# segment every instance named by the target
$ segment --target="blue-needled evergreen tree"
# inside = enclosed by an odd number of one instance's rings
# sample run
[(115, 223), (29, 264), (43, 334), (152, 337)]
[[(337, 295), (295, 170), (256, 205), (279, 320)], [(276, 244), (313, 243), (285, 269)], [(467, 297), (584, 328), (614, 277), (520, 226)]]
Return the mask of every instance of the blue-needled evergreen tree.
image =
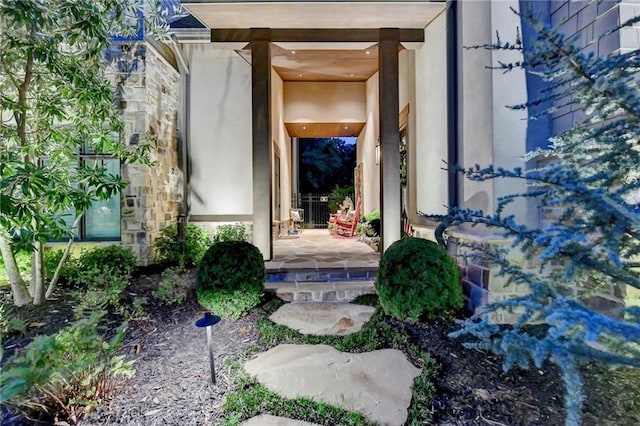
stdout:
[[(511, 43), (498, 42), (477, 48), (522, 52), (521, 60), (514, 63), (497, 63), (494, 68), (509, 71), (518, 67), (542, 77), (548, 83), (540, 97), (510, 108), (532, 110), (546, 104), (551, 106), (544, 114), (568, 104), (581, 107), (586, 118), (574, 127), (551, 138), (548, 147), (531, 152), (523, 160), (538, 166), (510, 170), (489, 166), (457, 169), (468, 178), (475, 181), (495, 179), (524, 179), (528, 184), (528, 192), (499, 198), (497, 212), (492, 215), (466, 209), (451, 209), (448, 216), (429, 216), (455, 225), (468, 224), (486, 226), (513, 239), (514, 243), (508, 250), (521, 249), (528, 260), (529, 268), (508, 262), (505, 250), (484, 248), (480, 255), (501, 267), (501, 271), (511, 282), (529, 287), (530, 294), (489, 305), (484, 312), (466, 321), (454, 336), (471, 335), (477, 338), (470, 346), (488, 349), (504, 356), (504, 370), (516, 365), (527, 368), (531, 363), (539, 367), (547, 359), (560, 366), (565, 388), (566, 425), (580, 424), (583, 395), (580, 363), (594, 361), (612, 365), (640, 366), (640, 308), (634, 307), (609, 315), (595, 309), (588, 301), (589, 297), (608, 291), (613, 286), (640, 288), (640, 125), (640, 54), (639, 50), (601, 57), (586, 53), (575, 40), (538, 20), (531, 10), (524, 8), (519, 14), (536, 29), (531, 46), (525, 50), (521, 40)], [(551, 208), (559, 213), (551, 225), (543, 228), (524, 225), (504, 211), (509, 204), (521, 198), (535, 200), (537, 206)], [(501, 326), (488, 322), (486, 313), (503, 309), (515, 313), (518, 319), (513, 326)], [(640, 21), (638, 17), (599, 37), (604, 37)]]

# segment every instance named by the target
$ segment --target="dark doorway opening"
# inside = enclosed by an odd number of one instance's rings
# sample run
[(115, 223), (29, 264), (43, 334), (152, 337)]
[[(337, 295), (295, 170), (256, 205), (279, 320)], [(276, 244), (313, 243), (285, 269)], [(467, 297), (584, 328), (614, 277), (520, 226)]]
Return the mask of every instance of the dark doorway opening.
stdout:
[(344, 138), (331, 137), (327, 138), (299, 138), (298, 159), (299, 169), (299, 192), (293, 196), (293, 207), (305, 209), (304, 226), (308, 228), (326, 228), (330, 213), (334, 213), (347, 195), (355, 204), (354, 193), (354, 170), (356, 166), (356, 138)]

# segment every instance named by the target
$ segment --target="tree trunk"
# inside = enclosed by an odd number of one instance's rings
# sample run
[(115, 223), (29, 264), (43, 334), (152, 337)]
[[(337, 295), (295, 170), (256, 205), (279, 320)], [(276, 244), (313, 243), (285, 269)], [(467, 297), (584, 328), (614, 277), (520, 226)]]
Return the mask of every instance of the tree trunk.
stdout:
[(26, 284), (23, 279), (17, 266), (15, 258), (8, 239), (9, 236), (2, 229), (0, 237), (0, 251), (2, 255), (7, 273), (10, 282), (14, 304), (16, 306), (22, 306), (26, 304), (30, 304), (32, 300)]
[(44, 245), (40, 242), (34, 242), (35, 249), (32, 256), (32, 265), (33, 265), (31, 281), (33, 290), (33, 305), (41, 305), (45, 299), (44, 277), (43, 258)]
[[(64, 263), (68, 257), (71, 249), (72, 244), (74, 241), (74, 237), (72, 233), (68, 242), (62, 257), (57, 266), (54, 274), (49, 284), (45, 294), (45, 298), (50, 298), (57, 287), (57, 283)], [(72, 229), (77, 226), (83, 214), (79, 214), (76, 218), (72, 227)]]
[(32, 297), (34, 297), (35, 293), (35, 281), (34, 277), (36, 276), (36, 267), (34, 254), (32, 251), (31, 260), (31, 271), (29, 284), (28, 289), (31, 296)]

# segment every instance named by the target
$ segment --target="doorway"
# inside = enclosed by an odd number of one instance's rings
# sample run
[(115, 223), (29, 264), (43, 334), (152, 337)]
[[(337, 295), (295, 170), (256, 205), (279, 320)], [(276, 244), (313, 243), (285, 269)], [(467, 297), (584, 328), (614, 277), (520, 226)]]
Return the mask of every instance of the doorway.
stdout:
[(353, 137), (328, 137), (324, 138), (299, 138), (298, 145), (297, 171), (298, 192), (292, 195), (292, 208), (300, 208), (305, 211), (304, 220), (304, 227), (311, 229), (325, 229), (328, 225), (330, 214), (335, 213), (347, 198), (355, 205), (355, 184), (354, 180), (357, 154), (357, 139)]

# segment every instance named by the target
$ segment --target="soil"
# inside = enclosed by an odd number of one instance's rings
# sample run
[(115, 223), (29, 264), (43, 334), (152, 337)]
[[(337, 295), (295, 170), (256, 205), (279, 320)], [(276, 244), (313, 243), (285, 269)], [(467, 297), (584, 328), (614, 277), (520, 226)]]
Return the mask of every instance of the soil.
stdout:
[[(144, 298), (146, 315), (130, 323), (121, 352), (135, 362), (135, 377), (121, 383), (115, 395), (81, 420), (81, 425), (190, 425), (217, 424), (222, 415), (222, 405), (230, 388), (230, 369), (225, 360), (239, 360), (244, 350), (257, 341), (258, 337), (254, 325), (259, 314), (254, 313), (238, 321), (224, 320), (214, 327), (216, 385), (211, 382), (205, 331), (193, 325), (204, 313), (193, 297), (176, 309), (157, 302), (152, 295), (160, 279), (160, 271), (146, 270), (135, 277), (129, 291), (129, 298)], [(449, 333), (457, 328), (453, 318), (440, 320), (415, 326), (395, 322), (396, 326), (406, 327), (417, 343), (441, 364), (441, 370), (435, 382), (436, 392), (433, 404), (433, 425), (564, 425), (563, 386), (556, 367), (550, 363), (539, 369), (502, 371), (501, 359), (488, 352), (463, 348), (462, 342), (448, 337)], [(29, 321), (28, 333), (20, 337), (10, 337), (4, 340), (5, 360), (12, 354), (22, 349), (36, 334), (51, 333), (64, 326), (71, 320), (73, 303), (62, 297), (44, 307), (19, 309), (17, 315)], [(637, 424), (637, 418), (626, 421), (617, 417), (607, 418), (608, 395), (606, 381), (598, 382), (587, 377), (585, 425), (614, 425)], [(22, 425), (35, 423), (3, 412), (2, 425)], [(112, 316), (106, 327), (116, 327), (119, 323), (117, 316)]]

